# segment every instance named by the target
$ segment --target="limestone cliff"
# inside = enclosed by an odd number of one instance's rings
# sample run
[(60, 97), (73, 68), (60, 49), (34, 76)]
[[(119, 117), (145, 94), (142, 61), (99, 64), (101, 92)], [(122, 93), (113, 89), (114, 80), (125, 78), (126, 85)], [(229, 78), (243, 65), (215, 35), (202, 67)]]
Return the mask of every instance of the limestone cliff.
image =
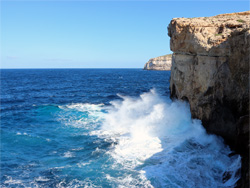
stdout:
[(169, 54), (168, 55), (160, 56), (155, 58), (151, 58), (146, 64), (145, 63), (144, 70), (169, 70), (171, 69), (172, 55), (173, 54)]
[(173, 18), (168, 28), (168, 33), (171, 38), (170, 45), (173, 55), (170, 85), (171, 93), (171, 97), (186, 100), (190, 103), (190, 107), (193, 118), (201, 119), (207, 131), (222, 136), (232, 149), (239, 153), (243, 156), (242, 165), (242, 178), (238, 185), (240, 187), (249, 187), (249, 171), (248, 173), (249, 157), (249, 67), (250, 45), (250, 11), (219, 15), (211, 17), (189, 18)]

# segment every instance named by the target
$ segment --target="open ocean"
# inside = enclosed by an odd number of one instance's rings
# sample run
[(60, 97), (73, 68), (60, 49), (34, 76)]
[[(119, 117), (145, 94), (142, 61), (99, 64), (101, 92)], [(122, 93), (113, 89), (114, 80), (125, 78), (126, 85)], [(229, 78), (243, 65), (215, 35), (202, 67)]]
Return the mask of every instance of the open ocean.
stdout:
[(237, 155), (232, 155), (228, 146), (224, 145), (222, 138), (206, 133), (199, 120), (192, 120), (188, 104), (180, 101), (171, 101), (169, 97), (169, 87), (170, 71), (146, 71), (138, 69), (27, 69), (18, 70), (1, 70), (1, 187), (125, 187), (156, 187), (203, 188), (232, 187), (240, 177), (241, 157)]

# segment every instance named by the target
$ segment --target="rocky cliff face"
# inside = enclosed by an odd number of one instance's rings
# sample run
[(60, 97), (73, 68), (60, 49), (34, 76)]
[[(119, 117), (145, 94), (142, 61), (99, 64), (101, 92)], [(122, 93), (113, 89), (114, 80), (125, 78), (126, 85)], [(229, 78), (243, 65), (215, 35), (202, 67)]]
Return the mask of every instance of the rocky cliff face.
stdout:
[(190, 107), (193, 118), (201, 119), (207, 131), (222, 136), (232, 149), (239, 153), (243, 156), (242, 165), (242, 178), (238, 184), (239, 187), (249, 187), (249, 123), (249, 67), (250, 45), (250, 11), (238, 13), (217, 15), (212, 17), (188, 18), (174, 18), (169, 25), (168, 29), (168, 33), (171, 38), (170, 45), (171, 49), (174, 53), (172, 63), (170, 87), (171, 91), (171, 97), (186, 100), (190, 103)]
[(144, 70), (171, 70), (172, 56), (172, 54), (167, 54), (169, 55), (160, 56), (155, 58), (151, 58), (146, 64), (145, 63)]

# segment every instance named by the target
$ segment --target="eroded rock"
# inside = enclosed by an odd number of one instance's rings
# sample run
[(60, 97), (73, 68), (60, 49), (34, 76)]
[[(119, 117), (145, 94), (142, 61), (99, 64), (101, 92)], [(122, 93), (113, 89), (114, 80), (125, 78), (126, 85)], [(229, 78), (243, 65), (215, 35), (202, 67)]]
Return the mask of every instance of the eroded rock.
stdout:
[(172, 56), (172, 54), (167, 54), (169, 55), (160, 56), (155, 58), (151, 58), (146, 64), (145, 63), (144, 70), (171, 70)]
[(170, 45), (173, 54), (170, 85), (171, 97), (186, 100), (190, 103), (190, 107), (193, 118), (197, 118), (202, 120), (204, 126), (208, 132), (222, 136), (231, 148), (242, 155), (244, 165), (242, 169), (243, 176), (242, 181), (237, 183), (242, 187), (248, 187), (249, 183), (249, 175), (248, 171), (249, 157), (249, 67), (250, 45), (250, 11), (245, 12), (219, 15), (211, 17), (189, 18), (174, 18), (169, 25), (168, 29), (168, 33), (171, 38)]

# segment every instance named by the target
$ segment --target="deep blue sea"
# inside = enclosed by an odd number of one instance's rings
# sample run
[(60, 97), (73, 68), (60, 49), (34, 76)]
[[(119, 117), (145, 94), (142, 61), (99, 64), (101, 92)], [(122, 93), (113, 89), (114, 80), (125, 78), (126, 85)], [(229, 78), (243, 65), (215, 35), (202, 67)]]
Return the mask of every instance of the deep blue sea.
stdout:
[(202, 126), (200, 120), (192, 120), (188, 104), (180, 101), (171, 101), (169, 97), (169, 87), (170, 71), (146, 71), (139, 69), (33, 69), (22, 70), (1, 70), (1, 187), (115, 187), (137, 187), (202, 188), (233, 187), (240, 176), (241, 156), (233, 155), (228, 146), (224, 145), (223, 139), (214, 135), (208, 135)]

